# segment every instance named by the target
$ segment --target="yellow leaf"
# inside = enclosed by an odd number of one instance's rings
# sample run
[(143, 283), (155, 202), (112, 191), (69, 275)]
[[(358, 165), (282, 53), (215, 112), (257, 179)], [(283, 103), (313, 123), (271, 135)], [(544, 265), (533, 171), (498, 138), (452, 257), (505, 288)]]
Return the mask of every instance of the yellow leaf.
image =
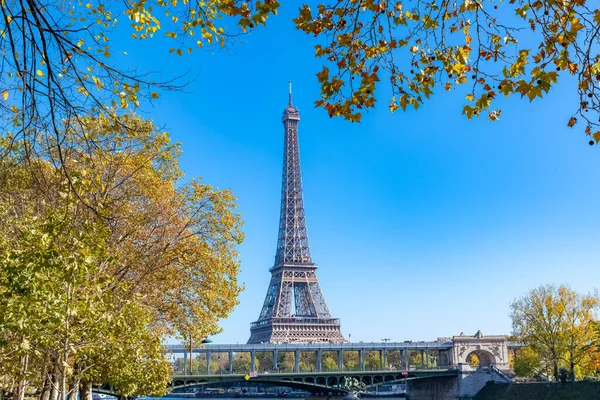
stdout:
[(41, 77), (44, 77), (45, 76), (44, 72), (38, 69), (37, 71), (36, 69), (36, 74)]
[(9, 95), (8, 91), (4, 90), (2, 94), (3, 100), (7, 100)]
[(152, 99), (153, 97), (154, 99), (159, 97), (158, 93), (156, 92), (152, 92), (151, 95)]

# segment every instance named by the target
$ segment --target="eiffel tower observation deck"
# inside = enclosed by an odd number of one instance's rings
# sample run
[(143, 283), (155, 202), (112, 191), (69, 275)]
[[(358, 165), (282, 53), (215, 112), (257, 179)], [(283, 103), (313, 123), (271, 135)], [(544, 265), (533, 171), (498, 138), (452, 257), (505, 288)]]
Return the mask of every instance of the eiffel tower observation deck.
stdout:
[(281, 209), (277, 247), (274, 266), (270, 270), (272, 275), (263, 306), (257, 321), (251, 324), (249, 344), (270, 343), (301, 343), (318, 342), (339, 343), (346, 342), (341, 332), (339, 319), (331, 316), (316, 275), (317, 266), (312, 261), (307, 232), (302, 187), (298, 138), (299, 110), (292, 104), (292, 93), (290, 84), (289, 102), (283, 113), (282, 121), (284, 126), (284, 155), (282, 185)]

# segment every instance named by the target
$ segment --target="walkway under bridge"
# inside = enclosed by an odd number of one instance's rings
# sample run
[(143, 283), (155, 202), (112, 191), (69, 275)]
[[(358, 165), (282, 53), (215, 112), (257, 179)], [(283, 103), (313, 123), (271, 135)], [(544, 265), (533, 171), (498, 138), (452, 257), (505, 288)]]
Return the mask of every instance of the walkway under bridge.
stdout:
[[(347, 393), (354, 391), (363, 391), (369, 388), (384, 384), (406, 383), (408, 380), (447, 377), (457, 377), (459, 373), (458, 369), (440, 368), (430, 368), (407, 371), (385, 371), (341, 372), (337, 371), (331, 372), (296, 373), (277, 373), (259, 374), (255, 377), (248, 379), (248, 382), (288, 387), (313, 393), (321, 393), (326, 394), (331, 392), (336, 394)], [(236, 374), (227, 374), (213, 375), (179, 375), (173, 376), (172, 385), (172, 391), (185, 388), (200, 387), (207, 385), (214, 386), (232, 384), (247, 381), (248, 375)]]

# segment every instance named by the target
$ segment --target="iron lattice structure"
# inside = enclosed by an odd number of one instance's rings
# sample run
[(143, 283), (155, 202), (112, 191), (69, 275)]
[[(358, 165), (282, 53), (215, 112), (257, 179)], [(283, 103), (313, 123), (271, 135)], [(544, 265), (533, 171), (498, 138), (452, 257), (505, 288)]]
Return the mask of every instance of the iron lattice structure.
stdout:
[(346, 342), (341, 332), (339, 319), (332, 317), (321, 290), (316, 274), (317, 266), (313, 263), (309, 245), (303, 199), (298, 136), (299, 111), (292, 103), (291, 84), (290, 86), (289, 103), (283, 113), (282, 121), (284, 126), (284, 154), (281, 207), (278, 239), (274, 265), (270, 270), (272, 277), (262, 309), (257, 321), (252, 323), (249, 344), (258, 343), (331, 342), (335, 343)]

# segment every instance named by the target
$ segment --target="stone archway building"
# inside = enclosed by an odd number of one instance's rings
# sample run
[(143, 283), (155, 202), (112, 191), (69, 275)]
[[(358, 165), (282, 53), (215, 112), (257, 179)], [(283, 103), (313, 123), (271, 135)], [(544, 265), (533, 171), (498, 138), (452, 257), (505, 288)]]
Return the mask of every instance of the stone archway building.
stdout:
[(509, 364), (508, 349), (505, 335), (496, 335), (484, 336), (479, 330), (475, 335), (471, 336), (460, 335), (452, 337), (453, 347), (450, 354), (450, 362), (455, 365), (464, 364), (468, 364), (468, 358), (471, 353), (477, 354), (483, 365), (488, 364), (495, 365), (498, 369), (505, 370), (509, 370)]

